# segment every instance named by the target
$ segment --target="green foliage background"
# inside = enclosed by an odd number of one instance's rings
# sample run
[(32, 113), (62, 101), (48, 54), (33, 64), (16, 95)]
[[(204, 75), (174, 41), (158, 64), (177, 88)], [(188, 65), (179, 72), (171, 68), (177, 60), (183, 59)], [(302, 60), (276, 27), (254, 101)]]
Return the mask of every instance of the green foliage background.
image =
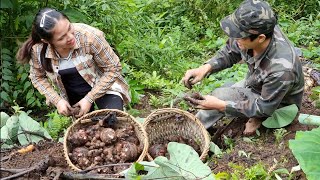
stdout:
[[(36, 110), (47, 109), (44, 98), (33, 87), (28, 78), (28, 66), (22, 66), (16, 63), (15, 55), (19, 45), (27, 38), (31, 30), (32, 20), (39, 9), (45, 7), (51, 7), (61, 10), (67, 14), (73, 22), (81, 22), (89, 24), (104, 31), (107, 39), (121, 59), (123, 66), (123, 73), (130, 85), (133, 102), (129, 106), (138, 103), (140, 97), (148, 91), (158, 92), (163, 98), (162, 102), (156, 104), (169, 105), (173, 98), (187, 90), (179, 82), (186, 70), (198, 66), (211, 57), (222, 46), (226, 39), (219, 27), (219, 20), (229, 14), (240, 4), (241, 0), (102, 0), (45, 0), (2, 0), (0, 12), (1, 44), (1, 108), (7, 109), (16, 101), (20, 106)], [(304, 1), (269, 0), (268, 2), (273, 6), (279, 17), (279, 23), (296, 46), (303, 47), (303, 51), (306, 57), (315, 63), (319, 63), (320, 17), (319, 13), (320, 3), (314, 0)], [(237, 65), (230, 69), (222, 72), (205, 80), (202, 84), (195, 87), (206, 93), (228, 81), (237, 81), (244, 77), (246, 69), (245, 65)]]

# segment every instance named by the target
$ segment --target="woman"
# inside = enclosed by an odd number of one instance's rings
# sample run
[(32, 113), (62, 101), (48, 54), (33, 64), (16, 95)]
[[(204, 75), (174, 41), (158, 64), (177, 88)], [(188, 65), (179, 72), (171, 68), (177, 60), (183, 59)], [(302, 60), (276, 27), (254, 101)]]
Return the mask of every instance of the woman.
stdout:
[[(54, 9), (46, 8), (39, 11), (35, 17), (33, 24), (31, 36), (18, 51), (17, 58), (21, 63), (30, 63), (30, 78), (35, 88), (47, 98), (47, 104), (51, 103), (55, 105), (59, 113), (66, 116), (73, 115), (80, 117), (93, 109), (92, 103), (95, 102), (100, 109), (106, 108), (123, 110), (123, 102), (128, 103), (130, 99), (128, 92), (128, 86), (121, 74), (121, 65), (118, 57), (105, 39), (102, 31), (88, 25), (79, 23), (71, 23), (66, 15)], [(79, 113), (74, 114), (72, 113), (75, 107), (80, 107)]]

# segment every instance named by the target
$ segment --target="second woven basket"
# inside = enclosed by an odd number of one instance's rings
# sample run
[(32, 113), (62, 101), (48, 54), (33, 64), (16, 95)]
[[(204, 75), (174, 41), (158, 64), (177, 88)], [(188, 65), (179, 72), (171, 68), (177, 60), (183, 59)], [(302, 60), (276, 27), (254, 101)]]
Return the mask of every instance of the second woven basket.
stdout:
[[(209, 150), (210, 140), (209, 135), (205, 128), (199, 120), (192, 114), (186, 111), (174, 108), (162, 108), (164, 109), (159, 109), (153, 112), (148, 116), (143, 124), (143, 126), (147, 134), (149, 143), (149, 147), (160, 141), (164, 141), (169, 139), (173, 136), (180, 136), (184, 138), (192, 139), (199, 144), (200, 148), (201, 154), (199, 154), (201, 160), (204, 161), (207, 155)], [(152, 161), (153, 159), (151, 155), (147, 153), (148, 160)]]

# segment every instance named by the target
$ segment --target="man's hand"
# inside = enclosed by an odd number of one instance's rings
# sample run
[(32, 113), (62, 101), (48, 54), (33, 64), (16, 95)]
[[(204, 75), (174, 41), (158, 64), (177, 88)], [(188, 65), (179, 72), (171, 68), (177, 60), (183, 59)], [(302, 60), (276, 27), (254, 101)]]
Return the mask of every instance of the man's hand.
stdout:
[(70, 116), (71, 112), (70, 113), (71, 108), (70, 104), (65, 99), (61, 99), (61, 101), (60, 99), (56, 106), (59, 114), (66, 116)]
[(89, 112), (92, 105), (87, 99), (83, 98), (79, 101), (79, 102), (72, 106), (74, 107), (74, 108), (78, 106), (79, 107), (80, 107), (79, 113), (74, 116), (77, 118), (78, 118)]
[(182, 80), (182, 81), (187, 88), (190, 89), (191, 89), (194, 84), (202, 80), (211, 70), (211, 66), (210, 64), (207, 64), (203, 65), (198, 68), (187, 70)]
[(188, 101), (196, 107), (194, 108), (197, 108), (207, 110), (213, 110), (224, 111), (226, 108), (226, 102), (215, 97), (216, 96), (208, 95), (204, 96), (199, 95), (195, 96), (185, 97), (185, 100)]

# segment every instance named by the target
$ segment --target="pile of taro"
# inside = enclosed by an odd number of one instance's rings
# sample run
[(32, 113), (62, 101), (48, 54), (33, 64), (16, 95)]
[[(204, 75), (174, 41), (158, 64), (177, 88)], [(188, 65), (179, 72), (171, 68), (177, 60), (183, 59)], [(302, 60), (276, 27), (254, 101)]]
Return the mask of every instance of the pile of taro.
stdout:
[(168, 158), (169, 158), (169, 155), (167, 151), (167, 147), (169, 142), (176, 142), (186, 144), (190, 146), (200, 155), (201, 153), (199, 143), (194, 140), (190, 138), (186, 138), (179, 135), (173, 135), (164, 140), (160, 140), (156, 141), (152, 146), (151, 145), (148, 151), (149, 154), (153, 159), (159, 156), (164, 156)]
[(84, 123), (83, 126), (69, 134), (67, 138), (70, 159), (73, 164), (80, 169), (83, 170), (98, 166), (112, 164), (118, 164), (119, 165), (98, 168), (90, 172), (97, 173), (110, 174), (114, 174), (128, 168), (128, 165), (118, 166), (122, 163), (132, 162), (136, 161), (140, 155), (142, 151), (139, 140), (136, 135), (134, 130), (134, 126), (129, 123), (121, 127), (117, 127), (117, 123), (113, 123), (117, 121), (115, 114), (112, 114), (106, 118), (102, 118), (102, 120), (94, 121), (95, 123)]

